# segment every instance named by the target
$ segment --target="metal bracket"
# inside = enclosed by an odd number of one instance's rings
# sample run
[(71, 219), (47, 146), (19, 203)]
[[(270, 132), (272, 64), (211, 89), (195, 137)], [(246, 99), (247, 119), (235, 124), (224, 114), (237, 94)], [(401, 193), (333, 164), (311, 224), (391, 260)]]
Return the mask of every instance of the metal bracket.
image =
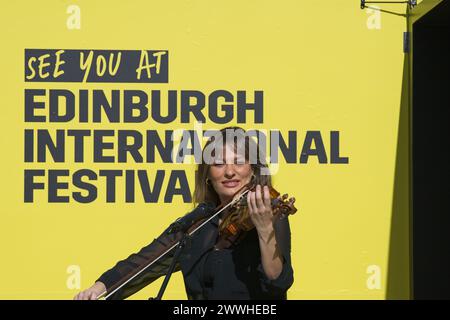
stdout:
[(382, 4), (408, 4), (410, 9), (416, 6), (417, 4), (417, 0), (399, 1), (371, 1), (361, 0), (361, 6), (360, 4), (361, 9), (364, 9), (366, 6), (366, 4), (377, 4), (375, 3)]
[(405, 53), (409, 53), (410, 49), (410, 33), (411, 32), (407, 31), (403, 33), (403, 52)]
[(409, 14), (411, 9), (417, 5), (417, 0), (399, 1), (371, 1), (361, 0), (360, 5), (361, 9), (369, 8), (371, 8), (366, 6), (366, 4), (407, 4), (406, 10), (406, 14), (400, 14), (385, 10), (380, 10), (380, 11), (389, 13), (399, 15), (406, 17), (407, 27), (407, 31), (403, 33), (403, 52), (405, 53), (409, 53), (410, 49), (410, 42), (409, 19)]

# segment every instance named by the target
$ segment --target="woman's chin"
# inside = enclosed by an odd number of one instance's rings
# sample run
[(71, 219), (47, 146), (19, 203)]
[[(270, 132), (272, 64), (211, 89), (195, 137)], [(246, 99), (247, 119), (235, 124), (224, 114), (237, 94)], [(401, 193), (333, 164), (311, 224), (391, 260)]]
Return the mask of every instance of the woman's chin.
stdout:
[(223, 190), (221, 190), (220, 195), (221, 193), (221, 198), (226, 198), (231, 200), (236, 193), (239, 189), (238, 187), (234, 188), (227, 188)]
[(222, 192), (223, 195), (227, 197), (231, 197), (234, 196), (234, 195), (238, 189), (239, 188), (228, 188)]

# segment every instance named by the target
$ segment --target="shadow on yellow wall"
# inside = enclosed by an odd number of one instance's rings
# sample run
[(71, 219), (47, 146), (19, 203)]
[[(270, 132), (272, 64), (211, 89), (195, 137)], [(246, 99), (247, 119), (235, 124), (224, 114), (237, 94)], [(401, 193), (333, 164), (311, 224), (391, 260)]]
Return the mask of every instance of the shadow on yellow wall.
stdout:
[(407, 53), (404, 57), (403, 69), (402, 88), (400, 103), (400, 110), (398, 130), (397, 146), (392, 208), (389, 246), (386, 299), (411, 299), (410, 288), (410, 226), (410, 217), (409, 188), (410, 184), (409, 173), (410, 164), (409, 159), (409, 107), (409, 58)]

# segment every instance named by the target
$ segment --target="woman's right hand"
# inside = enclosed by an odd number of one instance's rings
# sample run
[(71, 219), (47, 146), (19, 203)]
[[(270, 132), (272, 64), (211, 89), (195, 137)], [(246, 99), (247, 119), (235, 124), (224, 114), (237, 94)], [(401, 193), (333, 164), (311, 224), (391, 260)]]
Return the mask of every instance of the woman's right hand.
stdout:
[(106, 289), (105, 285), (101, 282), (96, 282), (94, 285), (87, 289), (77, 294), (74, 298), (74, 300), (94, 300), (100, 295), (104, 292), (106, 291)]

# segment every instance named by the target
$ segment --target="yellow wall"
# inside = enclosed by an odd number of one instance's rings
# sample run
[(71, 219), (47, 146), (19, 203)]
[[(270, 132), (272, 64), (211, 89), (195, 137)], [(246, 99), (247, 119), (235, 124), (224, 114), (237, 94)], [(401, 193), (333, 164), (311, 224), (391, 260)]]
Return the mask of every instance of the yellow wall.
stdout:
[[(1, 57), (2, 111), (0, 130), (1, 156), (1, 208), (0, 240), (2, 255), (0, 278), (0, 299), (69, 299), (79, 291), (67, 287), (68, 267), (74, 265), (81, 267), (81, 288), (87, 288), (104, 271), (157, 236), (173, 220), (191, 209), (177, 196), (172, 204), (145, 204), (140, 197), (135, 204), (127, 204), (122, 200), (112, 204), (105, 203), (103, 190), (96, 202), (89, 204), (48, 204), (42, 191), (34, 204), (23, 204), (23, 171), (27, 168), (93, 168), (148, 169), (154, 173), (157, 168), (176, 169), (176, 165), (152, 164), (101, 165), (92, 163), (38, 164), (23, 163), (23, 131), (27, 128), (73, 128), (73, 124), (32, 124), (24, 122), (24, 93), (25, 88), (112, 89), (197, 89), (207, 93), (214, 89), (264, 91), (264, 124), (246, 123), (245, 128), (297, 130), (300, 143), (308, 130), (321, 130), (328, 151), (330, 130), (340, 131), (341, 155), (350, 157), (349, 164), (320, 164), (313, 158), (306, 164), (282, 164), (274, 178), (277, 189), (296, 197), (299, 212), (291, 218), (293, 263), (296, 281), (289, 291), (289, 299), (366, 299), (407, 298), (409, 294), (408, 242), (407, 147), (398, 154), (400, 137), (407, 143), (407, 136), (398, 133), (407, 129), (407, 118), (401, 118), (402, 88), (404, 84), (404, 55), (402, 51), (402, 34), (406, 27), (405, 17), (384, 13), (380, 15), (380, 29), (372, 29), (376, 13), (359, 9), (359, 1), (181, 1), (177, 2), (147, 1), (71, 1), (9, 2), (2, 6), (0, 24), (3, 40)], [(24, 48), (71, 49), (167, 49), (170, 53), (170, 84), (145, 85), (140, 84), (24, 83)], [(104, 123), (95, 128), (157, 129), (162, 131), (175, 127), (191, 129), (193, 125), (119, 124)], [(69, 30), (66, 25), (67, 7), (75, 3), (81, 10), (81, 30)], [(182, 276), (178, 273), (170, 283), (165, 298), (185, 298)], [(157, 294), (160, 280), (132, 297), (144, 299)], [(367, 284), (377, 280), (370, 266), (380, 269), (380, 288), (369, 289)], [(384, 5), (383, 9), (404, 12), (404, 5)], [(194, 166), (183, 166), (188, 171), (192, 188)], [(221, 127), (208, 122), (204, 128)], [(78, 128), (92, 128), (92, 125), (80, 124)], [(397, 275), (390, 277), (389, 269)]]

